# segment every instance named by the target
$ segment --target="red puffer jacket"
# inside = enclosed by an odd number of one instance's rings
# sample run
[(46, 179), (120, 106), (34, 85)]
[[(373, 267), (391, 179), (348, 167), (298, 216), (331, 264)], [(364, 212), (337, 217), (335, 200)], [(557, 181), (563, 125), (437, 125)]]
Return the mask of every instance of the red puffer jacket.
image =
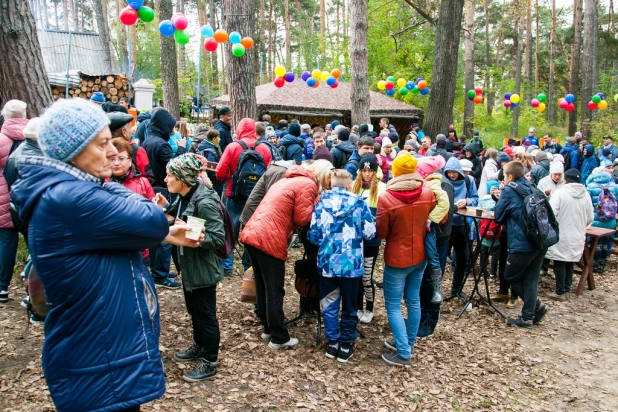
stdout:
[(287, 247), (288, 239), (295, 229), (306, 225), (310, 222), (317, 194), (318, 187), (312, 174), (300, 166), (292, 166), (286, 173), (284, 178), (273, 185), (268, 191), (242, 232), (240, 238), (241, 243), (254, 247), (267, 254), (283, 261), (287, 259)]
[[(24, 118), (6, 119), (0, 132), (0, 169), (4, 169), (6, 165), (14, 141), (19, 141), (23, 142), (25, 138), (23, 134), (24, 129), (29, 120)], [(10, 198), (7, 184), (3, 174), (0, 172), (0, 228), (14, 228), (10, 215), (9, 208), (9, 202)]]

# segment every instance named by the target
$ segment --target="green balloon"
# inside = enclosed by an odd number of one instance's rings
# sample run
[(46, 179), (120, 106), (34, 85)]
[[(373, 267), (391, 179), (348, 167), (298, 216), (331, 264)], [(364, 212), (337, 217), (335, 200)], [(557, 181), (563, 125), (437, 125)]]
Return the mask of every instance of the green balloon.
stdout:
[(155, 13), (153, 9), (149, 7), (145, 6), (143, 6), (138, 9), (138, 15), (140, 19), (144, 22), (149, 22), (153, 21), (155, 17)]
[(596, 95), (592, 96), (591, 100), (596, 104), (597, 104), (601, 101), (601, 97), (599, 95)]
[(233, 44), (232, 47), (232, 54), (236, 57), (242, 57), (245, 53), (245, 46), (239, 43), (237, 44)]
[(394, 76), (389, 76), (387, 79), (387, 81), (395, 82), (396, 80)]
[(409, 90), (404, 86), (399, 89), (399, 94), (402, 95), (407, 95)]
[(473, 99), (476, 95), (476, 94), (475, 90), (469, 90), (467, 93), (468, 98)]
[(539, 100), (539, 102), (545, 102), (547, 98), (547, 97), (544, 93), (540, 93), (537, 97), (537, 100)]
[(420, 93), (420, 88), (419, 90), (417, 86), (416, 86), (410, 91), (414, 94), (416, 94)]
[(190, 37), (188, 32), (185, 30), (176, 30), (174, 33), (174, 37), (176, 42), (181, 45), (185, 45), (190, 41)]

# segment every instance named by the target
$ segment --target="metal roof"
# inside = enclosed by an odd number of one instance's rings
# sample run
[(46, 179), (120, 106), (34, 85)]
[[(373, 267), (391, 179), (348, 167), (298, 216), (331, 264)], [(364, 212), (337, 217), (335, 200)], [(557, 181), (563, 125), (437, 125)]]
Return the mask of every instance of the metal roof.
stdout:
[[(104, 62), (102, 51), (103, 47), (99, 35), (93, 33), (73, 32), (71, 35), (71, 49), (70, 70), (78, 70), (84, 73), (95, 74), (104, 74), (112, 72), (112, 68)], [(48, 73), (58, 73), (67, 71), (67, 63), (69, 39), (69, 31), (45, 30), (37, 30), (39, 41), (41, 48), (45, 66)]]

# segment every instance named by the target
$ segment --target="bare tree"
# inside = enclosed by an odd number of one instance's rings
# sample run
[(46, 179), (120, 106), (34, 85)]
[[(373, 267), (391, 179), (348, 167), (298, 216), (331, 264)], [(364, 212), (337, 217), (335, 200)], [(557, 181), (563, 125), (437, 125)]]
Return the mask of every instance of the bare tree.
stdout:
[[(571, 74), (569, 88), (569, 93), (578, 96), (579, 84), (580, 59), (581, 51), (582, 19), (583, 0), (574, 0), (574, 16), (573, 20), (574, 30), (574, 36), (571, 57)], [(577, 104), (575, 110), (569, 113), (568, 132), (569, 136), (573, 136), (577, 129)]]
[[(219, 84), (218, 55), (216, 51), (211, 54), (211, 61), (210, 68), (212, 75), (211, 80), (212, 78), (212, 84)], [(208, 0), (209, 14), (209, 24), (214, 28), (216, 28), (216, 14), (217, 16), (216, 9), (215, 0)]]
[(289, 8), (289, 0), (284, 0), (284, 13), (285, 37), (285, 52), (286, 68), (290, 69), (291, 61), (291, 27)]
[(370, 122), (370, 99), (368, 79), (367, 19), (367, 14), (368, 0), (351, 0), (350, 6), (351, 18), (351, 27), (352, 31), (351, 35), (350, 56), (351, 65), (354, 69), (351, 75), (351, 120), (352, 124), (361, 124)]
[(44, 26), (46, 30), (49, 30), (49, 22), (48, 5), (47, 0), (42, 0), (42, 13), (41, 13), (44, 19), (43, 21), (45, 26)]
[(584, 14), (583, 59), (583, 72), (585, 74), (582, 78), (581, 130), (584, 137), (589, 139), (591, 135), (590, 127), (590, 123), (592, 119), (592, 111), (588, 108), (586, 103), (595, 92), (598, 84), (598, 39), (599, 25), (597, 0), (586, 0)]
[(59, 0), (52, 0), (53, 4), (55, 21), (55, 29), (58, 30), (59, 30), (59, 23), (58, 4)]
[[(121, 65), (121, 69), (124, 73), (128, 73), (129, 69), (129, 60), (127, 42), (127, 33), (126, 26), (119, 24), (119, 48)], [(118, 14), (123, 7), (124, 0), (116, 0), (116, 8)]]
[[(160, 36), (160, 44), (161, 54), (160, 52), (161, 68), (162, 84), (164, 99), (164, 107), (176, 118), (180, 118), (179, 103), (178, 75), (176, 45), (173, 37)], [(171, 16), (173, 12), (172, 0), (159, 0), (159, 16)]]
[[(471, 90), (475, 88), (474, 81), (474, 0), (465, 0), (464, 7), (464, 13), (465, 27), (463, 32), (464, 38), (464, 59), (465, 81), (465, 90)], [(464, 124), (463, 133), (464, 139), (472, 136), (474, 125), (473, 121), (474, 115), (474, 103), (466, 95), (464, 98)]]
[(319, 0), (320, 4), (320, 46), (321, 58), (325, 54), (326, 48), (326, 36), (325, 38), (326, 32), (326, 9), (325, 0)]

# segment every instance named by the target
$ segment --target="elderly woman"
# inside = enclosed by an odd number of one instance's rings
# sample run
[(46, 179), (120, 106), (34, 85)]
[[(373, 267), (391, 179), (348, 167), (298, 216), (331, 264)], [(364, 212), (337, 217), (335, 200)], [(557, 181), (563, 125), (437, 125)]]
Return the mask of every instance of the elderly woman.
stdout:
[(118, 157), (117, 149), (112, 145), (108, 119), (100, 107), (80, 99), (58, 101), (46, 111), (41, 120), (39, 142), (46, 157), (22, 157), (18, 159), (19, 180), (12, 186), (11, 197), (21, 220), (29, 226), (28, 244), (36, 270), (44, 286), (49, 310), (45, 323), (45, 341), (42, 352), (42, 365), (49, 390), (58, 411), (91, 410), (139, 410), (139, 405), (162, 396), (165, 391), (164, 373), (159, 350), (159, 309), (153, 281), (142, 261), (140, 251), (167, 239), (176, 242), (168, 233), (168, 221), (158, 205), (116, 183), (100, 184), (112, 174), (112, 158)]

